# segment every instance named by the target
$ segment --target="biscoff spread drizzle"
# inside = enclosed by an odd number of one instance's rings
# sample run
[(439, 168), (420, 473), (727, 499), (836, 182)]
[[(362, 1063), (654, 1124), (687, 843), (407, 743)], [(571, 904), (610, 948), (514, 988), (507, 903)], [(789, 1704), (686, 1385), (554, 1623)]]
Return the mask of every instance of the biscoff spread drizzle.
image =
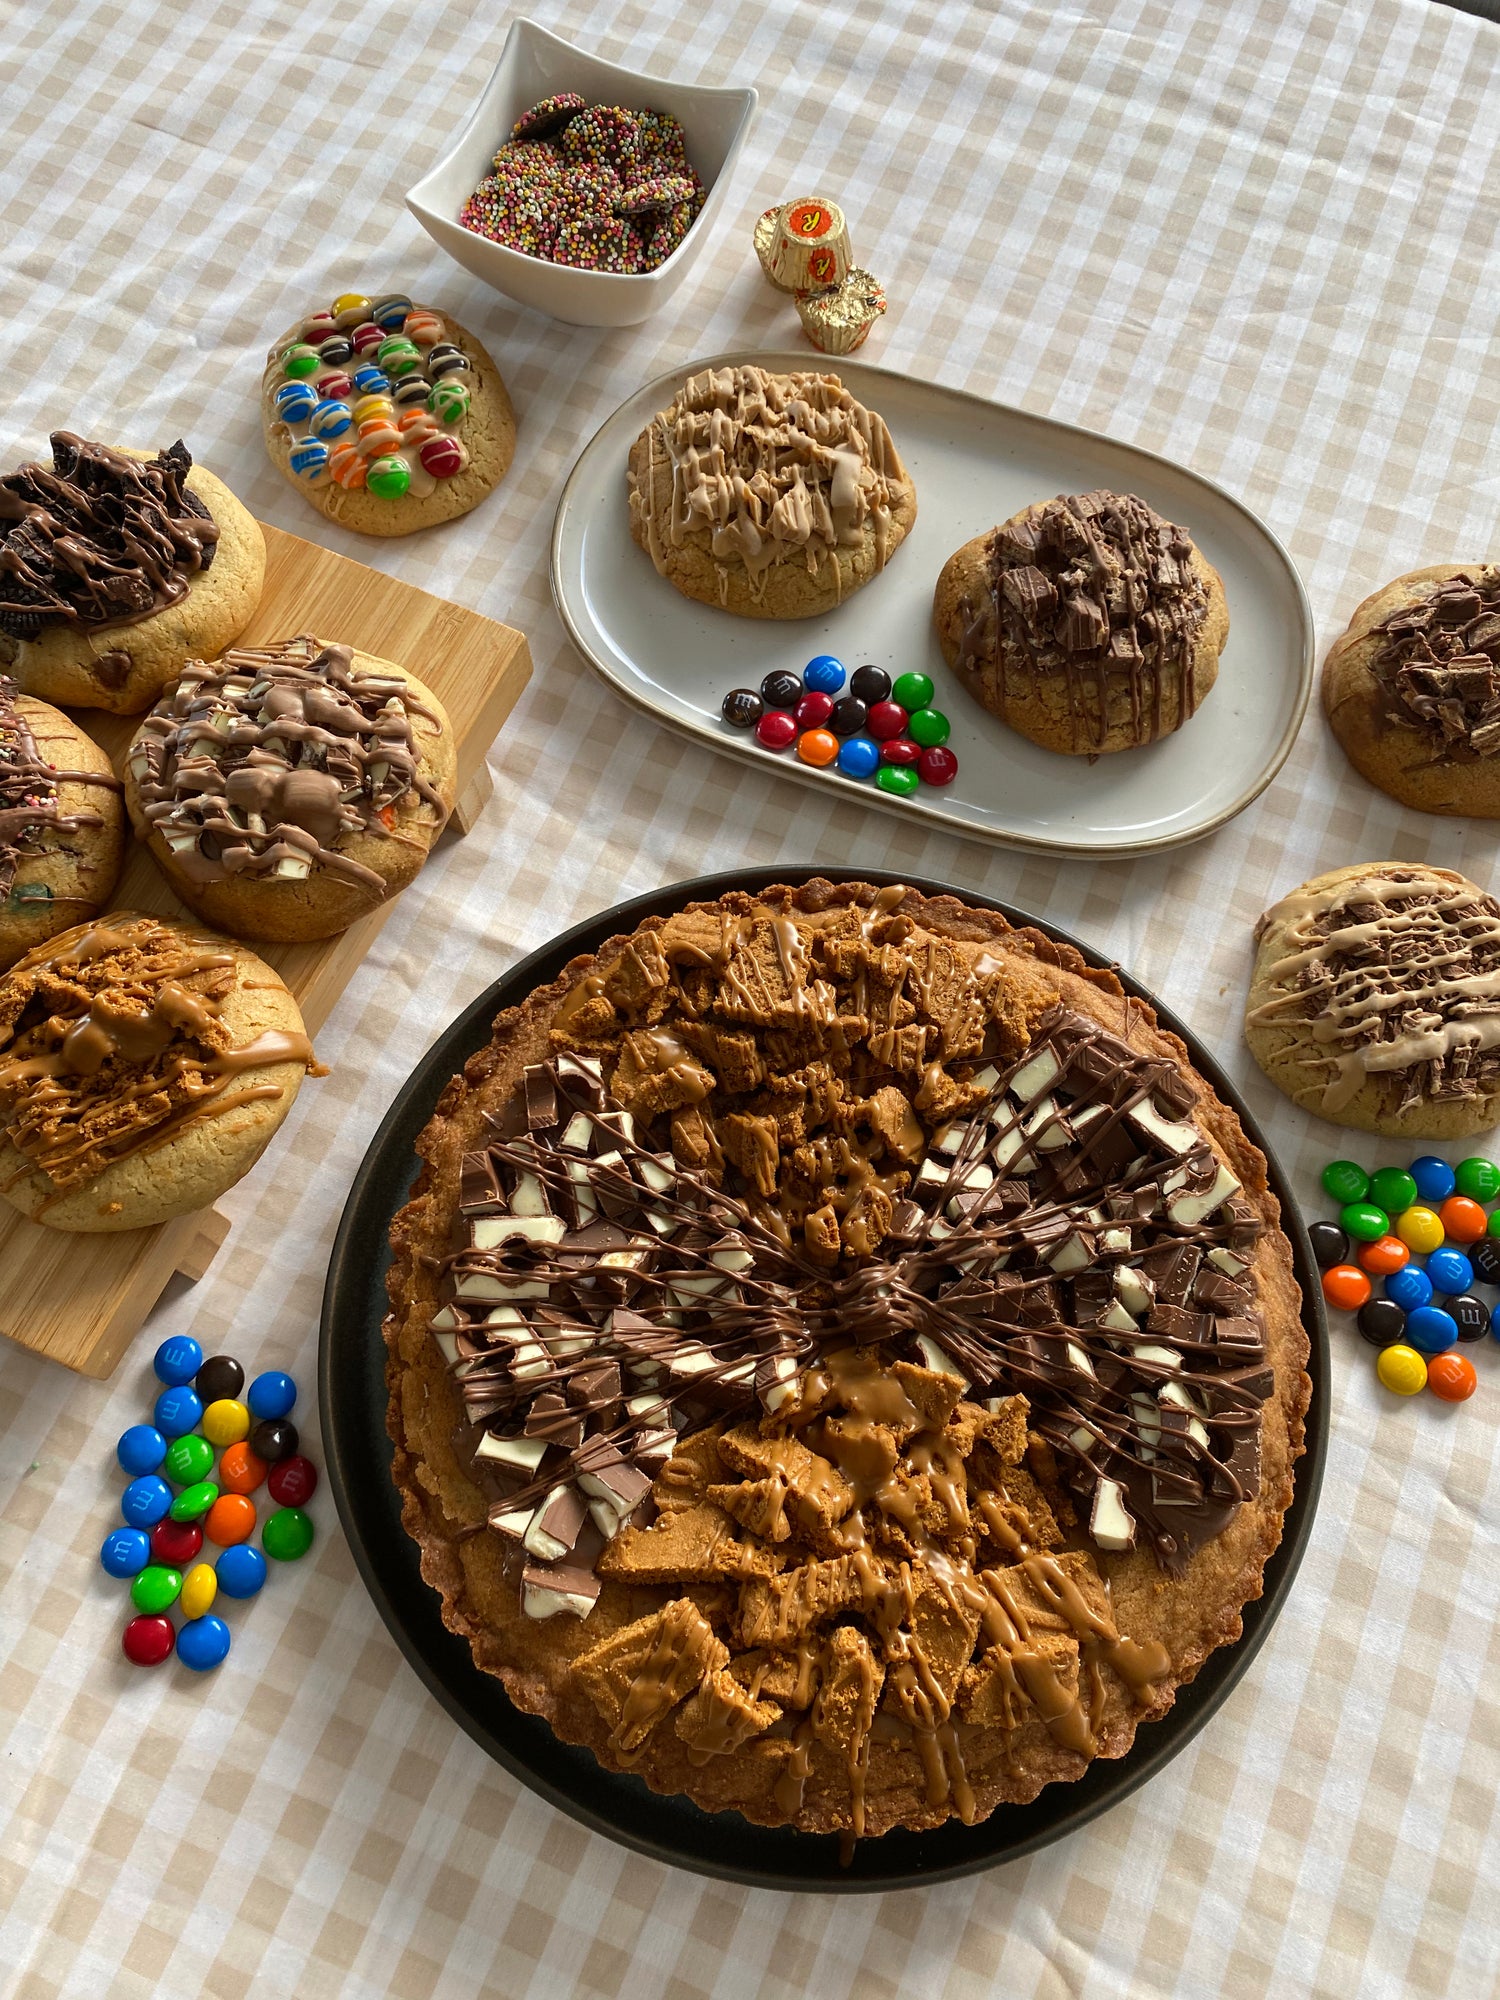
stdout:
[(421, 771), (412, 718), (438, 719), (414, 697), (404, 677), (354, 669), (352, 648), (304, 635), (266, 649), (234, 648), (213, 664), (190, 660), (173, 690), (143, 721), (130, 758), (146, 819), (166, 839), (176, 867), (197, 884), (233, 879), (300, 880), (319, 868), (381, 896), (387, 887), (381, 874), (341, 850), (341, 842), (355, 834), (410, 839), (396, 831), (396, 815), (414, 792), (436, 825), (445, 817), (441, 797)]
[(1249, 1013), (1251, 1024), (1309, 1028), (1312, 1044), (1306, 1059), (1327, 1071), (1321, 1109), (1335, 1113), (1348, 1105), (1369, 1076), (1388, 1076), (1400, 1092), (1400, 1109), (1423, 1100), (1471, 1098), (1494, 1083), (1500, 1063), (1500, 905), (1458, 875), (1413, 864), (1385, 864), (1320, 889), (1294, 891), (1260, 918), (1257, 940), (1273, 927), (1285, 928), (1287, 948), (1266, 970), (1272, 995)]
[(719, 570), (722, 597), (731, 566), (743, 567), (758, 600), (775, 565), (800, 560), (815, 575), (830, 557), (839, 576), (838, 553), (872, 539), (879, 569), (890, 553), (893, 508), (909, 481), (884, 421), (857, 402), (835, 376), (812, 373), (775, 375), (752, 365), (704, 371), (688, 379), (669, 408), (648, 425), (646, 474), (639, 494), (650, 554), (658, 569), (665, 571), (665, 547), (652, 498), (657, 467), (669, 466), (672, 486), (664, 543), (676, 548), (703, 532)]
[[(121, 783), (108, 773), (91, 773), (57, 768), (45, 756), (29, 723), (17, 708), (18, 688), (13, 680), (0, 674), (0, 899), (8, 897), (22, 862), (42, 849), (47, 833), (65, 833), (104, 825), (101, 815), (89, 811), (61, 813), (58, 788), (61, 783), (88, 784), (119, 793)], [(62, 897), (55, 890), (44, 899), (49, 902), (91, 899)]]
[(235, 1076), (277, 1062), (313, 1063), (312, 1046), (302, 1034), (272, 1029), (237, 1047), (220, 1016), (234, 984), (234, 954), (217, 939), (168, 927), (150, 916), (112, 911), (108, 918), (66, 932), (28, 954), (0, 980), (0, 1128), (28, 1166), (49, 1176), (58, 1195), (90, 1180), (115, 1161), (164, 1143), (189, 1124), (254, 1100), (280, 1097), (283, 1086), (269, 1081), (231, 1089)]

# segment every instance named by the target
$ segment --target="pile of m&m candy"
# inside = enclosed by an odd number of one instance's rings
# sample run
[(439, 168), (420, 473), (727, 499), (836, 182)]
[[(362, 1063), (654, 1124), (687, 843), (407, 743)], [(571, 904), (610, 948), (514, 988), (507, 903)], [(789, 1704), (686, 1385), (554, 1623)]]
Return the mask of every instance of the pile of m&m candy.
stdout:
[[(123, 1629), (124, 1656), (136, 1665), (158, 1665), (173, 1653), (194, 1672), (221, 1665), (231, 1646), (229, 1626), (211, 1609), (218, 1599), (252, 1599), (267, 1579), (267, 1558), (285, 1562), (304, 1556), (313, 1541), (313, 1523), (302, 1508), (317, 1486), (317, 1469), (299, 1450), (298, 1432), (289, 1419), (298, 1393), (292, 1377), (280, 1371), (263, 1372), (246, 1387), (244, 1369), (231, 1355), (205, 1357), (197, 1340), (177, 1335), (160, 1345), (153, 1360), (162, 1387), (150, 1422), (128, 1427), (117, 1443), (117, 1461), (130, 1478), (120, 1501), (125, 1524), (106, 1535), (99, 1556), (108, 1575), (128, 1581), (136, 1614)], [(250, 1543), (259, 1517), (253, 1494), (264, 1484), (276, 1508), (260, 1525), (261, 1549)], [(206, 1541), (219, 1552), (210, 1560), (201, 1556)], [(175, 1606), (183, 1622), (175, 1627), (169, 1613)]]
[(1456, 1346), (1481, 1341), (1488, 1332), (1500, 1341), (1500, 1302), (1491, 1307), (1473, 1291), (1476, 1283), (1500, 1289), (1500, 1209), (1486, 1213), (1500, 1195), (1500, 1165), (1477, 1156), (1452, 1164), (1435, 1156), (1422, 1156), (1405, 1168), (1382, 1168), (1370, 1174), (1353, 1161), (1337, 1160), (1324, 1167), (1320, 1184), (1339, 1207), (1338, 1219), (1315, 1222), (1308, 1231), (1328, 1304), (1356, 1315), (1360, 1335), (1379, 1351), (1375, 1369), (1382, 1384), (1399, 1395), (1413, 1395), (1425, 1388), (1444, 1401), (1462, 1402), (1474, 1393), (1478, 1378), (1473, 1363)]
[(894, 680), (875, 664), (860, 665), (850, 676), (841, 661), (826, 653), (810, 660), (800, 675), (781, 669), (765, 676), (758, 691), (739, 687), (723, 697), (722, 718), (736, 728), (753, 729), (762, 746), (777, 753), (793, 746), (799, 759), (815, 767), (833, 767), (851, 779), (873, 778), (878, 789), (898, 797), (909, 797), (921, 783), (945, 787), (957, 776), (958, 760), (948, 745), (950, 720), (931, 705), (935, 684), (925, 673), (906, 672)]

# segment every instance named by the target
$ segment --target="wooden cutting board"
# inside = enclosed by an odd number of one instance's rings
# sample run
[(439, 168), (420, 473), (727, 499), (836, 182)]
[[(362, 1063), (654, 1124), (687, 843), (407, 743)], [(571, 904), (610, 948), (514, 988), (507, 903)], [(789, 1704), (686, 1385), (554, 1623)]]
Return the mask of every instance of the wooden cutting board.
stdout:
[[(305, 632), (344, 642), (408, 668), (442, 699), (456, 734), (459, 803), (450, 825), (455, 833), (466, 832), (490, 793), (486, 753), (531, 675), (530, 654), (522, 633), (275, 528), (264, 525), (268, 566), (262, 600), (239, 644), (265, 644)], [(47, 1229), (0, 1203), (0, 1335), (86, 1375), (108, 1376), (174, 1274), (201, 1278), (228, 1231), (228, 1218), (210, 1209), (150, 1228), (110, 1235), (75, 1235)], [(310, 1034), (316, 1035), (394, 905), (387, 902), (334, 939), (312, 944), (255, 947), (296, 994)], [(144, 847), (133, 842), (112, 904), (195, 921), (174, 896)], [(139, 719), (75, 710), (76, 719), (110, 752), (118, 770)]]

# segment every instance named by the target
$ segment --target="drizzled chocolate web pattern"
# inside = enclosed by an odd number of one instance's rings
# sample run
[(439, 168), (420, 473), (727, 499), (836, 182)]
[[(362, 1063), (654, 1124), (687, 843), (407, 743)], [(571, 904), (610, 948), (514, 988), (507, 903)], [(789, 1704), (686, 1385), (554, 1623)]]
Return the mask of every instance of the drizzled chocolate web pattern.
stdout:
[[(8, 897), (24, 857), (37, 851), (47, 830), (76, 830), (104, 825), (101, 815), (90, 812), (62, 815), (59, 810), (58, 780), (91, 784), (118, 792), (120, 782), (107, 774), (57, 770), (43, 755), (31, 727), (15, 706), (19, 689), (11, 678), (0, 674), (0, 898)], [(53, 898), (43, 889), (39, 894), (49, 902)]]
[(63, 623), (96, 627), (135, 623), (185, 596), (188, 576), (211, 566), (220, 532), (204, 504), (185, 485), (193, 460), (181, 440), (148, 462), (60, 430), (50, 436), (54, 467), (30, 463), (0, 478), (0, 629), (18, 639), (33, 639), (48, 624)]
[(934, 1136), (876, 1254), (833, 1272), (790, 1247), (750, 1205), (654, 1150), (604, 1088), (599, 1063), (570, 1055), (528, 1069), (507, 1130), (465, 1159), (460, 1206), (469, 1241), (445, 1262), (446, 1300), (431, 1325), (457, 1375), (476, 1439), (475, 1468), (502, 1482), (489, 1519), (542, 1560), (525, 1572), (529, 1588), (552, 1586), (583, 1610), (599, 1589), (586, 1561), (638, 1508), (681, 1433), (730, 1413), (779, 1408), (812, 1358), (855, 1344), (964, 1374), (974, 1394), (1026, 1394), (1032, 1421), (1102, 1548), (1128, 1548), (1142, 1529), (1163, 1568), (1174, 1574), (1258, 1492), (1261, 1406), (1273, 1389), (1248, 1261), (1263, 1226), (1189, 1116), (1195, 1093), (1169, 1062), (1140, 1056), (1090, 1018), (1060, 1007), (1036, 1025), (1030, 1048), (1007, 1068), (979, 1067), (972, 1107)]
[(1444, 579), (1431, 592), (1391, 613), (1374, 630), (1380, 642), (1370, 664), (1396, 708), (1395, 721), (1422, 727), (1439, 738), (1447, 754), (1463, 761), (1500, 755), (1500, 569), (1485, 567)]

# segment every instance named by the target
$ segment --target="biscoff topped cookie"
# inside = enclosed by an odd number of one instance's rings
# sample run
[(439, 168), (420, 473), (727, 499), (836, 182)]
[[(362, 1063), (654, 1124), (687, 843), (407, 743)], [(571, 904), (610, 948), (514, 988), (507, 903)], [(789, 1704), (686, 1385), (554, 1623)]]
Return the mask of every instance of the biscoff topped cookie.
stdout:
[[(1284, 1251), (1253, 1155), (1166, 1040), (1117, 1006), (1107, 1027), (1092, 982), (990, 919), (893, 889), (806, 909), (794, 894), (731, 897), (651, 922), (501, 1023), (423, 1140), (429, 1172), (395, 1230), (392, 1415), (408, 1518), (454, 1620), (517, 1698), (614, 1766), (754, 1818), (854, 1833), (976, 1816), (1121, 1748), (1231, 1623), (1281, 1525), (1301, 1378)], [(1226, 1600), (1174, 1647), (1160, 1605), (1207, 1575)], [(453, 1420), (431, 1412), (439, 1378)]]

